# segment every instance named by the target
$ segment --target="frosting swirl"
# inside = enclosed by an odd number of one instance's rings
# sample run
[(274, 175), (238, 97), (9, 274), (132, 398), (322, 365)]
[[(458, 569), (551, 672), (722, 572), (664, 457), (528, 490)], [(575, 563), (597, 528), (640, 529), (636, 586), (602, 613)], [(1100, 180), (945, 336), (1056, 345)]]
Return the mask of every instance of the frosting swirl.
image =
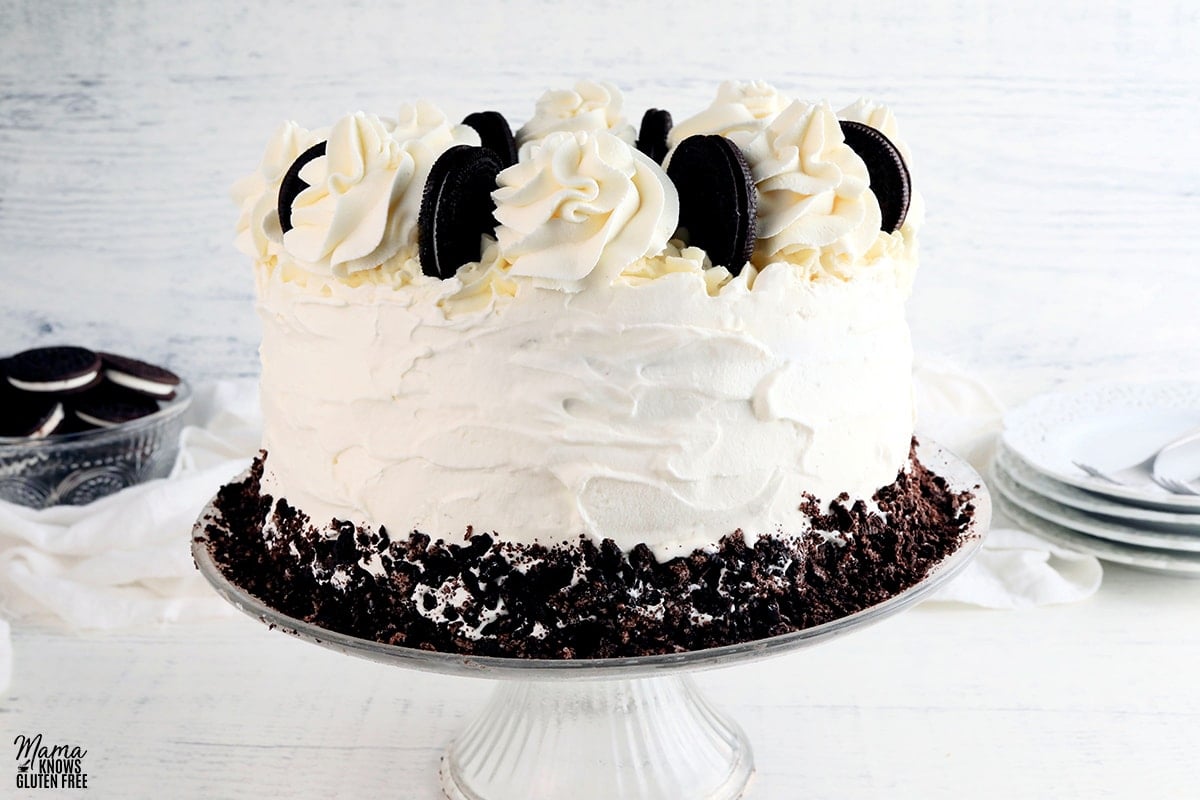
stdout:
[(241, 252), (264, 261), (279, 254), (282, 234), (278, 217), (278, 196), (282, 179), (291, 165), (300, 154), (327, 136), (327, 130), (310, 131), (291, 121), (282, 123), (272, 136), (257, 170), (235, 183), (232, 193), (234, 201), (241, 207), (236, 227), (235, 244)]
[(534, 117), (518, 130), (516, 137), (521, 147), (540, 140), (555, 132), (564, 131), (607, 131), (631, 146), (636, 141), (636, 130), (625, 119), (621, 113), (623, 97), (619, 89), (609, 82), (579, 81), (572, 89), (547, 91), (537, 100)]
[(497, 237), (502, 255), (510, 262), (510, 275), (534, 277), (539, 285), (579, 292), (587, 281), (608, 285), (626, 267), (641, 257), (660, 253), (677, 227), (679, 206), (675, 188), (657, 164), (610, 133), (554, 132), (498, 176), (499, 189), (492, 195), (496, 201)]
[[(905, 141), (900, 135), (899, 127), (894, 115), (887, 106), (866, 98), (861, 98), (839, 112), (839, 118), (864, 123), (880, 131), (897, 147), (905, 163), (914, 182), (916, 178), (911, 153)], [(922, 227), (925, 217), (925, 205), (922, 193), (914, 188), (909, 207), (902, 230), (914, 231)]]
[(360, 111), (342, 118), (330, 129), (325, 156), (314, 159), (301, 170), (300, 178), (310, 185), (293, 202), (292, 227), (282, 238), (284, 249), (302, 266), (318, 273), (344, 275), (376, 267), (398, 255), (408, 259), (416, 250), (418, 216), (424, 183), (437, 156), (456, 144), (479, 144), (478, 135), (466, 126), (450, 126), (441, 112), (426, 104), (402, 108), (400, 120), (394, 124)]
[(419, 101), (414, 104), (402, 104), (395, 120), (385, 120), (385, 124), (389, 129), (392, 137), (401, 142), (414, 139), (419, 139), (433, 132), (451, 127), (444, 112), (436, 106), (425, 101)]
[(904, 140), (900, 138), (898, 125), (892, 111), (885, 105), (867, 98), (860, 98), (837, 113), (839, 119), (859, 122), (867, 125), (883, 133), (896, 147), (911, 172), (912, 168), (911, 154)]
[(743, 82), (735, 81), (724, 81), (719, 87), (716, 98), (707, 109), (677, 124), (669, 133), (668, 142), (671, 148), (692, 135), (717, 134), (729, 138), (742, 145), (769, 124), (792, 102), (791, 98), (778, 92), (772, 85), (762, 81)]
[(809, 257), (814, 250), (857, 259), (872, 246), (880, 232), (881, 215), (877, 199), (870, 190), (868, 172), (862, 159), (845, 143), (838, 120), (827, 102), (812, 106), (796, 100), (747, 145), (746, 153), (758, 191), (758, 240), (752, 261), (760, 267), (775, 261)]

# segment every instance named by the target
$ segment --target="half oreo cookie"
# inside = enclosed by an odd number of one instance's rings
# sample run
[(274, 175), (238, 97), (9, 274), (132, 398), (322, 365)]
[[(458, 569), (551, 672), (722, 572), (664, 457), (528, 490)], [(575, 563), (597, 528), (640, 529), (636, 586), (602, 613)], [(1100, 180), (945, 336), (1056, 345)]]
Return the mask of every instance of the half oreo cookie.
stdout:
[(71, 408), (74, 414), (80, 421), (96, 427), (110, 427), (144, 417), (159, 410), (158, 401), (139, 393), (107, 382), (71, 400)]
[(502, 167), (500, 157), (489, 148), (460, 145), (447, 149), (435, 162), (426, 181), (418, 219), (418, 249), (422, 271), (428, 275), (445, 279), (453, 276), (460, 265), (480, 260), (482, 252), (482, 237), (495, 231), (495, 204), (491, 193), (497, 189), (496, 178)]
[(636, 144), (637, 149), (661, 165), (668, 151), (668, 135), (673, 126), (673, 121), (670, 112), (665, 110), (652, 108), (646, 111), (642, 119)]
[(175, 373), (147, 362), (114, 354), (100, 352), (104, 376), (110, 383), (156, 399), (167, 400), (172, 399), (181, 380)]
[(495, 111), (483, 111), (470, 114), (462, 120), (464, 124), (472, 128), (479, 134), (482, 146), (492, 151), (499, 157), (502, 170), (516, 163), (518, 159), (518, 150), (511, 127), (503, 115)]
[(293, 163), (285, 174), (281, 182), (278, 198), (278, 213), (281, 230), (285, 233), (292, 229), (292, 205), (296, 197), (310, 185), (300, 178), (299, 174), (303, 167), (313, 160), (326, 154), (326, 142), (319, 142), (302, 153)]
[(680, 206), (679, 225), (688, 244), (705, 250), (713, 264), (726, 267), (737, 275), (749, 260), (755, 243), (757, 195), (751, 171), (741, 150), (730, 140), (718, 135), (698, 135), (686, 138), (675, 148), (667, 168), (667, 174), (677, 188)]
[(72, 346), (57, 346), (32, 349), (16, 354), (8, 359), (5, 366), (8, 381), (12, 386), (25, 392), (62, 394), (82, 391), (96, 384), (100, 378), (101, 363), (98, 354), (85, 348)]
[(862, 123), (844, 120), (840, 123), (846, 143), (862, 158), (867, 168), (871, 189), (877, 197), (882, 216), (881, 229), (890, 233), (899, 229), (904, 222), (911, 199), (911, 179), (909, 171), (898, 149), (881, 131)]

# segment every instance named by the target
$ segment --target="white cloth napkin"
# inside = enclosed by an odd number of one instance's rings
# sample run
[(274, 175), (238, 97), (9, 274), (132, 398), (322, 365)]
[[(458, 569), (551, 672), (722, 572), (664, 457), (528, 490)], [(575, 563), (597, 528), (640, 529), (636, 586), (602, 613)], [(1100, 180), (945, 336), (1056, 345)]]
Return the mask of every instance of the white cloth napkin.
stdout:
[[(0, 603), (6, 618), (54, 617), (74, 628), (103, 629), (205, 618), (231, 613), (231, 608), (214, 594), (194, 568), (190, 554), (190, 532), (199, 512), (220, 486), (245, 468), (258, 447), (262, 430), (255, 380), (221, 382), (197, 388), (181, 434), (181, 450), (170, 477), (134, 486), (85, 506), (61, 506), (36, 510), (0, 501)], [(9, 672), (8, 625), (0, 627), (0, 678)]]
[[(1022, 530), (1004, 526), (1005, 519), (994, 511), (992, 527), (980, 552), (960, 574), (933, 596), (929, 602), (955, 602), (994, 608), (1014, 609), (1075, 602), (1095, 594), (1102, 581), (1102, 567), (1095, 557), (1064, 549)], [(914, 387), (918, 416), (918, 435), (927, 436), (967, 460), (986, 478), (1005, 409), (985, 385), (951, 364), (924, 361), (914, 367)]]

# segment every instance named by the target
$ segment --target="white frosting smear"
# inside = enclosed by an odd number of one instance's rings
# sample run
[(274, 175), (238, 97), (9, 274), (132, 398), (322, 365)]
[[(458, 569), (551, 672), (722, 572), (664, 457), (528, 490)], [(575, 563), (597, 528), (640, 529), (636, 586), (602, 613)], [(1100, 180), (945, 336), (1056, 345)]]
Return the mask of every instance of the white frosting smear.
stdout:
[(264, 267), (259, 271), (267, 491), (287, 498), (319, 522), (336, 518), (457, 540), (470, 525), (512, 541), (552, 544), (582, 535), (613, 539), (625, 550), (645, 541), (661, 559), (709, 546), (738, 528), (750, 536), (807, 529), (799, 506), (806, 491), (826, 501), (844, 491), (864, 499), (894, 479), (906, 460), (913, 423), (910, 384), (911, 348), (903, 311), (906, 265), (883, 264), (855, 283), (811, 282), (784, 263), (758, 273), (751, 267), (712, 294), (696, 272), (667, 273), (650, 282), (571, 294), (522, 284), (515, 299), (448, 319), (439, 302), (456, 287), (425, 283), (398, 290), (373, 284), (328, 286), (329, 292), (313, 293)]

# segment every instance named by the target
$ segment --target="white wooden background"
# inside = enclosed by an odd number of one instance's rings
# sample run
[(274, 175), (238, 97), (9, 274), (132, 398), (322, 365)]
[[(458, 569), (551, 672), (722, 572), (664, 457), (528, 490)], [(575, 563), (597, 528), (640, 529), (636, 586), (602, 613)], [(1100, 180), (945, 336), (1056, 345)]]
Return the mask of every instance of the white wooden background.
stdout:
[[(144, 354), (198, 380), (257, 371), (249, 267), (232, 246), (231, 183), (255, 166), (269, 132), (285, 117), (315, 126), (355, 108), (389, 113), (401, 102), (424, 97), (458, 115), (488, 107), (523, 122), (541, 90), (583, 77), (608, 78), (623, 87), (633, 119), (652, 104), (681, 118), (703, 107), (724, 77), (764, 78), (800, 96), (845, 103), (864, 93), (891, 103), (914, 153), (916, 177), (929, 207), (921, 273), (909, 313), (919, 356), (949, 359), (985, 377), (1010, 402), (1059, 384), (1095, 379), (1171, 377), (1200, 374), (1200, 233), (1200, 18), (1190, 2), (779, 2), (403, 3), (0, 0), (0, 352), (61, 341)], [(1112, 568), (1100, 596), (1081, 606), (1024, 613), (922, 610), (821, 651), (706, 677), (754, 737), (762, 773), (753, 797), (1187, 797), (1199, 786), (1194, 749), (1200, 729), (1198, 586)], [(35, 729), (88, 746), (95, 797), (432, 797), (435, 756), (486, 686), (350, 662), (238, 621), (195, 629), (77, 637), (52, 630), (18, 630), (14, 693), (0, 708), (0, 734)], [(0, 787), (12, 780), (0, 757)]]

